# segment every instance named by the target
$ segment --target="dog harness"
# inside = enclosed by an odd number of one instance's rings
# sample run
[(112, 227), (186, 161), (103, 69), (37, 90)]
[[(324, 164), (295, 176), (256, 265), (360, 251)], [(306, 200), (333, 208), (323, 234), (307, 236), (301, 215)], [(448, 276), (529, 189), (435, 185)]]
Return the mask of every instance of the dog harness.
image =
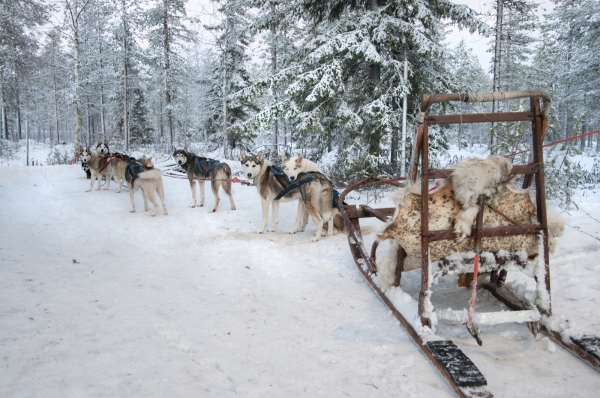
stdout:
[(127, 170), (131, 176), (132, 177), (131, 182), (132, 188), (134, 184), (134, 182), (138, 177), (139, 174), (143, 171), (144, 171), (144, 167), (142, 164), (138, 163), (131, 163), (127, 165)]
[(278, 200), (286, 194), (291, 191), (299, 187), (304, 184), (309, 182), (313, 180), (313, 175), (310, 173), (303, 173), (307, 175), (307, 177), (301, 180), (291, 181), (281, 168), (274, 166), (269, 166), (269, 171), (274, 175), (276, 179), (281, 185), (285, 187), (278, 195), (274, 200)]
[[(220, 167), (224, 166), (224, 163), (219, 162), (218, 160), (205, 158), (195, 157), (194, 156), (194, 160), (196, 165), (204, 174), (205, 178), (209, 178), (211, 172), (217, 168)], [(206, 171), (205, 169), (206, 166)]]
[[(339, 208), (338, 197), (339, 199), (340, 194), (338, 190), (333, 189), (333, 207)], [(343, 206), (348, 204), (344, 201), (342, 201)]]

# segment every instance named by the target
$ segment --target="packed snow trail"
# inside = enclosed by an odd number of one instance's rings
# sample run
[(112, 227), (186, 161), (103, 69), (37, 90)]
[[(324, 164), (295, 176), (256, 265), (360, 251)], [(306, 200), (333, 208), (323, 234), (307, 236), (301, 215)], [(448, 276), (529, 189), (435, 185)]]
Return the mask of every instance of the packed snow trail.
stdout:
[[(89, 397), (170, 396), (327, 397), (450, 397), (455, 395), (359, 275), (342, 234), (310, 243), (315, 228), (310, 222), (306, 232), (293, 235), (283, 233), (293, 224), (296, 204), (281, 204), (279, 233), (255, 234), (261, 219), (260, 203), (255, 187), (236, 185), (233, 192), (238, 210), (220, 209), (216, 214), (208, 214), (213, 199), (208, 194), (204, 208), (190, 209), (191, 196), (188, 181), (164, 178), (168, 216), (149, 217), (142, 211), (130, 214), (128, 193), (113, 190), (84, 193), (89, 183), (79, 165), (38, 167), (0, 167), (0, 317), (0, 396)], [(482, 327), (483, 348), (478, 346), (462, 325), (447, 325), (441, 333), (455, 341), (487, 376), (490, 390), (497, 396), (585, 397), (600, 389), (600, 376), (561, 349), (553, 351), (547, 341), (534, 341), (525, 326)], [(599, 335), (600, 283), (597, 241), (569, 229), (552, 261), (554, 313), (568, 313), (570, 318)], [(469, 291), (457, 290), (454, 280), (442, 278), (437, 286), (437, 298), (467, 303)], [(478, 297), (478, 311), (499, 304), (491, 297)], [(417, 274), (403, 274), (403, 285), (409, 293)], [(587, 220), (576, 214), (567, 223), (586, 227)], [(366, 225), (365, 237), (372, 240), (374, 228)], [(140, 206), (142, 198), (137, 192), (136, 201)]]

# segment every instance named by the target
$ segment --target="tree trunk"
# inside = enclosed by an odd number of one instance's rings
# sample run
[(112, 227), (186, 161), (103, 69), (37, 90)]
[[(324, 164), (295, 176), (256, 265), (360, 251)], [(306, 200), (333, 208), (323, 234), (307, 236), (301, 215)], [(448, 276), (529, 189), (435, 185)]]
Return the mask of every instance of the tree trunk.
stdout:
[(123, 107), (124, 116), (123, 125), (123, 136), (125, 140), (125, 149), (128, 154), (130, 148), (129, 129), (128, 106), (128, 57), (127, 28), (127, 24), (125, 4), (125, 0), (122, 0), (122, 19), (124, 32), (123, 35), (123, 91), (124, 98), (123, 101), (124, 102)]
[(3, 83), (4, 67), (3, 64), (0, 68), (0, 98), (1, 118), (2, 136), (7, 140), (9, 139), (9, 135), (7, 122), (6, 107), (5, 89)]
[(21, 111), (20, 94), (19, 96), (20, 89), (19, 80), (15, 72), (15, 82), (16, 87), (15, 91), (16, 97), (17, 122), (17, 132), (18, 140), (22, 140), (22, 128), (21, 115)]
[(224, 156), (227, 160), (230, 156), (230, 143), (227, 125), (227, 83), (228, 85), (227, 76), (227, 63), (228, 43), (229, 45), (227, 36), (230, 30), (230, 21), (228, 17), (226, 17), (226, 31), (225, 35), (226, 39), (224, 45), (223, 53), (222, 78), (222, 126), (223, 146), (223, 150)]
[[(502, 36), (503, 14), (503, 0), (497, 0), (496, 7), (496, 15), (495, 38), (494, 58), (493, 69), (493, 85), (492, 92), (496, 92), (500, 90), (500, 77), (501, 55), (501, 40)], [(493, 132), (490, 136), (490, 147), (494, 146), (494, 135)], [(492, 101), (492, 113), (496, 113), (496, 101)], [(492, 123), (492, 128), (494, 127), (494, 123)]]
[[(103, 73), (103, 52), (102, 41), (103, 40), (99, 39), (100, 45), (99, 49), (100, 77), (100, 113), (101, 133), (102, 137), (106, 140), (105, 118), (104, 113), (104, 96)], [(100, 32), (98, 35), (100, 39)], [(99, 16), (97, 20), (100, 20)]]
[(80, 67), (80, 51), (79, 30), (78, 21), (85, 7), (90, 1), (86, 2), (80, 10), (79, 5), (77, 0), (73, 0), (71, 8), (71, 3), (67, 2), (66, 4), (71, 20), (71, 27), (73, 30), (73, 43), (74, 59), (75, 63), (74, 68), (74, 80), (76, 96), (75, 100), (76, 106), (76, 118), (74, 144), (77, 149), (80, 145), (83, 121), (82, 117), (81, 90)]
[[(53, 81), (54, 91), (53, 95), (54, 101), (54, 112), (56, 128), (56, 133), (57, 137), (56, 143), (60, 142), (59, 141), (59, 121), (58, 112), (57, 95), (57, 91), (56, 74), (55, 65), (53, 65)], [(52, 138), (50, 133), (50, 143), (52, 146)], [(77, 150), (80, 146), (76, 146), (75, 149)]]
[(174, 144), (174, 137), (173, 124), (171, 100), (170, 85), (170, 37), (168, 21), (168, 6), (169, 0), (163, 0), (163, 19), (164, 55), (165, 59), (164, 64), (164, 73), (165, 95), (165, 99), (167, 114), (167, 119), (170, 141), (170, 147), (172, 148)]
[[(380, 152), (381, 132), (377, 126), (374, 126), (369, 138), (368, 146), (368, 150), (369, 154), (377, 156), (381, 153)], [(374, 95), (375, 89), (379, 84), (381, 75), (381, 69), (380, 65), (376, 64), (369, 65), (370, 78), (373, 90), (372, 94)], [(378, 0), (370, 0), (370, 4), (369, 9), (374, 12), (378, 7)]]
[[(276, 35), (276, 27), (272, 25), (271, 30), (272, 39), (271, 44), (271, 67), (272, 75), (275, 76), (277, 69), (277, 58)], [(273, 145), (272, 160), (276, 160), (278, 157), (278, 117), (276, 116), (274, 121), (273, 130)], [(274, 103), (277, 104), (278, 98), (277, 87), (273, 86), (273, 91)]]

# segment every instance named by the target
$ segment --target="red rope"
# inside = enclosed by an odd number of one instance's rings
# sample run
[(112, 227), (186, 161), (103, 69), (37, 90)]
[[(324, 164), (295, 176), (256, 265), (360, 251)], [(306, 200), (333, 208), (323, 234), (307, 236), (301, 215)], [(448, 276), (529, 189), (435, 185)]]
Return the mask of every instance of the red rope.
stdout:
[(473, 316), (475, 312), (476, 295), (477, 289), (477, 282), (479, 267), (479, 259), (480, 261), (479, 253), (475, 253), (474, 262), (473, 280), (472, 285), (472, 295), (471, 299), (469, 303), (469, 309), (468, 318), (469, 324), (473, 324)]
[[(600, 130), (596, 130), (594, 131), (582, 134), (572, 137), (557, 141), (543, 145), (543, 147), (546, 147), (573, 140), (597, 133), (600, 133)], [(525, 150), (510, 154), (509, 155), (505, 155), (505, 157), (510, 157), (531, 151), (528, 149), (526, 150)]]

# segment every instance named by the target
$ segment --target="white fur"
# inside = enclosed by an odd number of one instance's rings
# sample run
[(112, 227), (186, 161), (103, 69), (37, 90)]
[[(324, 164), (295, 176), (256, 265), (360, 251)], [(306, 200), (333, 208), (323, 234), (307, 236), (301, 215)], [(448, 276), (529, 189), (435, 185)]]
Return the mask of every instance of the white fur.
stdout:
[(282, 163), (282, 168), (284, 172), (292, 181), (296, 180), (297, 176), (301, 173), (314, 172), (321, 172), (318, 167), (315, 163), (307, 159), (302, 155), (294, 157), (288, 158), (283, 154)]
[[(261, 178), (268, 168), (272, 163), (264, 158), (261, 151), (256, 157), (262, 164), (251, 161), (242, 164), (243, 174), (248, 178), (253, 179), (254, 183), (261, 198), (262, 216), (262, 226), (256, 233), (264, 233), (267, 223), (269, 208), (269, 204), (271, 204), (272, 210), (272, 220), (271, 227), (267, 232), (275, 232), (278, 224), (279, 206), (279, 201), (289, 201), (298, 200), (298, 204), (296, 220), (292, 229), (286, 232), (292, 234), (304, 231), (307, 223), (308, 215), (299, 194), (294, 197), (283, 197), (279, 200), (275, 200), (279, 193), (274, 191), (269, 187), (262, 187), (260, 184)], [(240, 151), (240, 161), (243, 161), (246, 157), (245, 153)], [(261, 188), (268, 192), (266, 196), (261, 193)]]
[(454, 196), (463, 208), (457, 216), (454, 227), (455, 232), (460, 241), (471, 235), (471, 228), (479, 210), (477, 203), (479, 195), (486, 194), (491, 196), (499, 193), (508, 179), (512, 168), (512, 164), (509, 160), (502, 156), (491, 156), (486, 159), (470, 158), (463, 160), (449, 168), (453, 169), (450, 179)]
[[(338, 210), (334, 208), (332, 204), (326, 204), (326, 206), (321, 206), (318, 199), (314, 202), (312, 208), (316, 210), (310, 214), (317, 227), (316, 235), (310, 240), (314, 242), (320, 240), (323, 232), (323, 225), (326, 221), (328, 227), (327, 232), (327, 236), (333, 236), (333, 224), (334, 216), (337, 214)], [(290, 180), (295, 181), (299, 174), (314, 172), (322, 173), (315, 163), (307, 159), (302, 155), (288, 158), (283, 154), (282, 161), (282, 168), (284, 172)], [(308, 203), (304, 203), (304, 207), (308, 209), (309, 208)], [(314, 184), (311, 182), (307, 184)]]
[(155, 217), (158, 211), (158, 205), (154, 197), (154, 192), (158, 193), (159, 198), (161, 202), (163, 210), (163, 215), (168, 215), (168, 214), (164, 198), (164, 191), (162, 179), (163, 172), (158, 169), (150, 169), (140, 173), (134, 182), (133, 187), (129, 188), (130, 197), (132, 206), (131, 212), (135, 212), (134, 193), (134, 189), (141, 189), (144, 202), (144, 209), (148, 211), (148, 200), (154, 205), (153, 210), (150, 216)]

